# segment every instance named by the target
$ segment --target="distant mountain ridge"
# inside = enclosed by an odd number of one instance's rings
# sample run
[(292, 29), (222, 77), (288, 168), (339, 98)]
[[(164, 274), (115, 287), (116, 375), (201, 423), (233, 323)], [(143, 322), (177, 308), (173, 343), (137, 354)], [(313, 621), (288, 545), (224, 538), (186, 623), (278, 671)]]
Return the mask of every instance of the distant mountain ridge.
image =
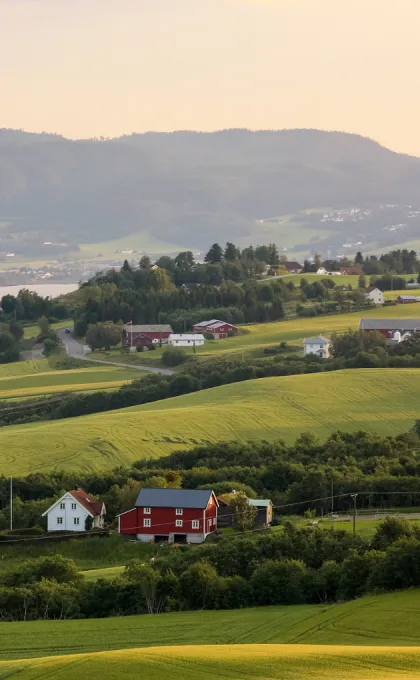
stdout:
[(291, 130), (269, 131), (229, 130), (211, 133), (188, 132), (134, 134), (117, 139), (72, 141), (58, 135), (28, 133), (2, 129), (0, 133), (0, 221), (7, 222), (7, 236), (22, 234), (29, 240), (48, 238), (76, 244), (105, 241), (144, 230), (161, 240), (201, 248), (216, 240), (222, 241), (248, 238), (255, 243), (259, 239), (254, 222), (261, 217), (289, 214), (321, 206), (341, 207), (387, 203), (415, 203), (418, 199), (420, 184), (420, 159), (390, 151), (372, 140), (351, 134), (313, 130)]

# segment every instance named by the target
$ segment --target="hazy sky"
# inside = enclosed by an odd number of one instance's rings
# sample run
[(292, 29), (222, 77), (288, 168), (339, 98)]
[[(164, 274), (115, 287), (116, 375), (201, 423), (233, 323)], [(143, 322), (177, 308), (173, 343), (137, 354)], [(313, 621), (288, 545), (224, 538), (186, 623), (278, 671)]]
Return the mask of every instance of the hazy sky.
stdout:
[(420, 61), (420, 0), (216, 0), (0, 0), (0, 127), (22, 128), (34, 131), (55, 131), (71, 137), (114, 136), (135, 131), (187, 129), (213, 130), (228, 127), (273, 128), (312, 127), (350, 131), (367, 135), (394, 149), (420, 155), (419, 115), (420, 111), (419, 65)]

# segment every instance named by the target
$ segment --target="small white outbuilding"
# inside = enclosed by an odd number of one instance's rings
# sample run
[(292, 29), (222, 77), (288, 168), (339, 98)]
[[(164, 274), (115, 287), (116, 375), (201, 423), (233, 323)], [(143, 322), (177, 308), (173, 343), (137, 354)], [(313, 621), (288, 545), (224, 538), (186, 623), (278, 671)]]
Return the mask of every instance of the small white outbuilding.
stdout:
[(192, 334), (171, 334), (168, 339), (168, 344), (172, 346), (179, 347), (195, 347), (204, 345), (205, 341), (204, 335), (200, 334), (190, 333)]
[(322, 358), (329, 358), (330, 354), (331, 340), (323, 336), (317, 336), (319, 337), (307, 338), (304, 339), (304, 352), (305, 356), (310, 354), (314, 354)]

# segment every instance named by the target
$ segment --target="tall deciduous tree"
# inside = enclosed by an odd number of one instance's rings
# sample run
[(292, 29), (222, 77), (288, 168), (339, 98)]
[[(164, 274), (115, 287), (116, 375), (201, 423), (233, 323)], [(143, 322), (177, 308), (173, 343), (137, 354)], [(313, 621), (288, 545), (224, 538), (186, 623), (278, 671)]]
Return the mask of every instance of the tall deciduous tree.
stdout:
[(253, 527), (255, 518), (257, 514), (257, 509), (253, 506), (249, 504), (247, 496), (243, 492), (239, 491), (237, 493), (233, 494), (229, 502), (229, 508), (233, 516), (234, 527), (241, 531), (245, 531), (250, 529)]
[(86, 342), (93, 351), (97, 349), (108, 349), (113, 346), (116, 346), (121, 340), (121, 327), (118, 325), (111, 322), (107, 322), (103, 323), (91, 324), (88, 328), (86, 335)]

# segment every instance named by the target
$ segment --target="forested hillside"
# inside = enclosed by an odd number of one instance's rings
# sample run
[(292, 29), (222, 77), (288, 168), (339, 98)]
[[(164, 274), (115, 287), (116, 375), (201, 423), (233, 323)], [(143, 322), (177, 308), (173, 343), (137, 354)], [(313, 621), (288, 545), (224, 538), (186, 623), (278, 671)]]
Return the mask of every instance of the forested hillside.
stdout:
[[(38, 135), (0, 129), (0, 222), (5, 250), (12, 248), (15, 238), (19, 233), (21, 252), (33, 253), (39, 251), (45, 239), (56, 242), (57, 251), (74, 249), (80, 243), (93, 243), (144, 231), (158, 240), (184, 247), (201, 247), (209, 241), (209, 229), (213, 240), (222, 239), (229, 233), (231, 239), (254, 238), (258, 235), (256, 220), (266, 217), (289, 214), (316, 207), (330, 206), (336, 208), (383, 203), (415, 204), (420, 183), (420, 160), (391, 152), (372, 141), (355, 135), (312, 130), (264, 131), (230, 130), (214, 133), (177, 132), (172, 134), (152, 133), (107, 140), (71, 141), (55, 135)], [(343, 229), (343, 225), (333, 223), (328, 229)]]

